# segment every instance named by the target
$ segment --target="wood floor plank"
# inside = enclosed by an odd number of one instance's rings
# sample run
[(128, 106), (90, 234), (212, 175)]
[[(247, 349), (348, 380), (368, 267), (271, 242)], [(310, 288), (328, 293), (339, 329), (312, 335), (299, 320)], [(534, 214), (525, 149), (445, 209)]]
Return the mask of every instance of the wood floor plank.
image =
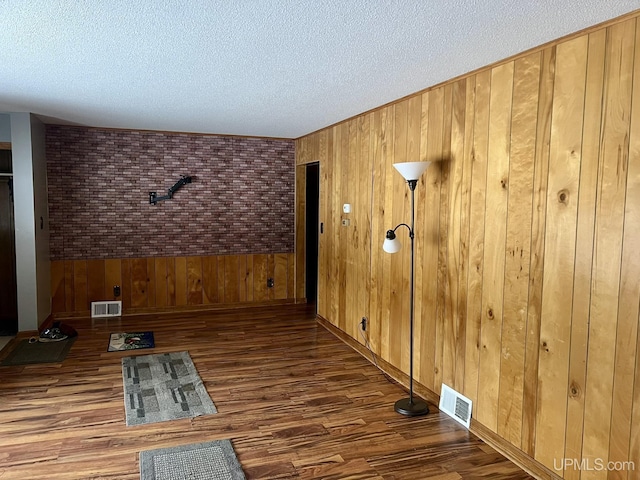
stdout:
[[(525, 479), (532, 478), (434, 407), (430, 416), (409, 419), (394, 413), (393, 403), (404, 394), (401, 387), (384, 376), (378, 369), (316, 322), (313, 308), (303, 305), (206, 312), (134, 316), (98, 321), (87, 318), (63, 319), (80, 333), (64, 362), (58, 364), (0, 367), (0, 479), (139, 479), (139, 451), (227, 438), (231, 440), (248, 479), (415, 479), (432, 478), (444, 480), (475, 478)], [(132, 427), (125, 426), (121, 361), (122, 356), (180, 351), (188, 351), (218, 410), (218, 414)], [(135, 352), (106, 352), (111, 331), (153, 330), (157, 347)]]

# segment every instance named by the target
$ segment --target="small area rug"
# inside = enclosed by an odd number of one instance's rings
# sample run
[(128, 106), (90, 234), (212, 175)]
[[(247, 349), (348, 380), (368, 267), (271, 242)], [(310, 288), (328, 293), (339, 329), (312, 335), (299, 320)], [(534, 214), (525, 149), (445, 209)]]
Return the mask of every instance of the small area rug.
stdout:
[(116, 351), (124, 351), (137, 349), (152, 348), (155, 346), (153, 332), (138, 332), (134, 333), (111, 333), (108, 349), (109, 352)]
[(23, 340), (9, 352), (7, 356), (0, 364), (0, 365), (5, 366), (33, 364), (58, 363), (62, 362), (66, 357), (76, 338), (77, 337), (71, 337), (65, 340), (53, 342), (42, 342), (36, 341), (31, 343), (28, 339)]
[(218, 413), (195, 368), (188, 352), (175, 352), (164, 354), (144, 355), (122, 358), (122, 364), (124, 387), (124, 397), (127, 426), (138, 425)]
[(208, 442), (140, 452), (140, 462), (141, 480), (244, 480), (245, 476), (238, 461), (230, 440), (220, 440)]

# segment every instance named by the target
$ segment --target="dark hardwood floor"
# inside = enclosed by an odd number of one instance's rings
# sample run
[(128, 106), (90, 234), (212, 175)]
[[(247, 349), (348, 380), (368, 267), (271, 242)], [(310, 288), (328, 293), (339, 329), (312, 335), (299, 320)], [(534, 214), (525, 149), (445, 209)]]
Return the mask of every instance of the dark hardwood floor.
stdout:
[[(225, 438), (231, 439), (247, 479), (299, 478), (304, 479), (519, 479), (532, 478), (433, 406), (431, 415), (409, 419), (393, 412), (393, 403), (405, 395), (403, 388), (392, 382), (364, 358), (316, 323), (313, 312), (307, 306), (281, 306), (224, 311), (127, 317), (120, 319), (65, 319), (80, 335), (62, 364), (0, 367), (0, 479), (139, 479), (139, 451)], [(214, 415), (126, 428), (120, 358), (129, 355), (169, 352), (187, 350), (219, 412)], [(133, 352), (106, 353), (110, 332), (153, 330), (157, 347)]]

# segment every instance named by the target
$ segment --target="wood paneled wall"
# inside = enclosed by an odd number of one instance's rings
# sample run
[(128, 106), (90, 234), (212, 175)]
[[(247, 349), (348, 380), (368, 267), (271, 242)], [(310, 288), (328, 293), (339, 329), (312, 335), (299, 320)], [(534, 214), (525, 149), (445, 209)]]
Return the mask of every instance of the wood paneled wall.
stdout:
[[(51, 261), (52, 295), (52, 314), (77, 314), (88, 315), (91, 301), (123, 300), (123, 313), (128, 313), (187, 308), (209, 308), (219, 305), (229, 306), (238, 304), (295, 301), (295, 254), (278, 254), (172, 257), (158, 257), (123, 259)], [(117, 299), (113, 294), (114, 285), (121, 286), (121, 296)], [(267, 287), (267, 281), (271, 277), (275, 283), (272, 288)]]
[[(640, 316), (640, 29), (636, 12), (617, 21), (527, 53), (309, 135), (297, 141), (297, 163), (321, 162), (321, 210), (319, 315), (361, 343), (360, 318), (369, 317), (367, 336), (375, 353), (406, 373), (409, 365), (409, 239), (405, 230), (399, 230), (405, 248), (397, 255), (387, 255), (380, 249), (386, 230), (410, 219), (408, 187), (391, 165), (396, 162), (426, 160), (434, 162), (420, 180), (416, 192), (416, 287), (415, 380), (437, 394), (444, 382), (474, 400), (473, 420), (565, 479), (640, 478)], [(600, 463), (635, 461), (635, 471), (628, 465), (614, 471), (570, 467), (563, 470), (563, 459), (573, 459), (588, 468)], [(342, 213), (343, 203), (352, 203), (352, 214)]]

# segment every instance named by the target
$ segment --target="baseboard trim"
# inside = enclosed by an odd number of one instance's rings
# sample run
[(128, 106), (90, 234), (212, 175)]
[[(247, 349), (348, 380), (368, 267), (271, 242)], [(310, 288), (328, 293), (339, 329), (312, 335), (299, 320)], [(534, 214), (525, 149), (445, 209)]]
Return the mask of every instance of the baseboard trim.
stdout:
[[(541, 480), (562, 480), (562, 477), (538, 462), (506, 440), (472, 418), (469, 431), (531, 475)], [(321, 316), (317, 314), (317, 322), (323, 327), (339, 339), (359, 353), (366, 359), (377, 367), (404, 387), (408, 388), (409, 379), (408, 375), (386, 361), (376, 356), (376, 361), (372, 361), (372, 353), (363, 345)], [(440, 396), (414, 380), (414, 392), (430, 403), (430, 409), (437, 410)]]
[[(408, 390), (409, 376), (393, 365), (376, 355), (375, 363), (372, 359), (372, 353), (366, 347), (355, 340), (321, 316), (317, 314), (317, 319), (318, 323), (334, 335), (359, 353), (372, 364), (377, 364), (378, 368), (401, 385)], [(439, 396), (414, 380), (413, 386), (416, 393), (430, 404), (430, 409), (437, 409), (439, 402)]]
[(480, 438), (490, 446), (527, 472), (533, 476), (541, 480), (562, 480), (562, 477), (533, 459), (527, 454), (483, 425), (476, 421), (472, 418), (470, 427), (470, 431)]

